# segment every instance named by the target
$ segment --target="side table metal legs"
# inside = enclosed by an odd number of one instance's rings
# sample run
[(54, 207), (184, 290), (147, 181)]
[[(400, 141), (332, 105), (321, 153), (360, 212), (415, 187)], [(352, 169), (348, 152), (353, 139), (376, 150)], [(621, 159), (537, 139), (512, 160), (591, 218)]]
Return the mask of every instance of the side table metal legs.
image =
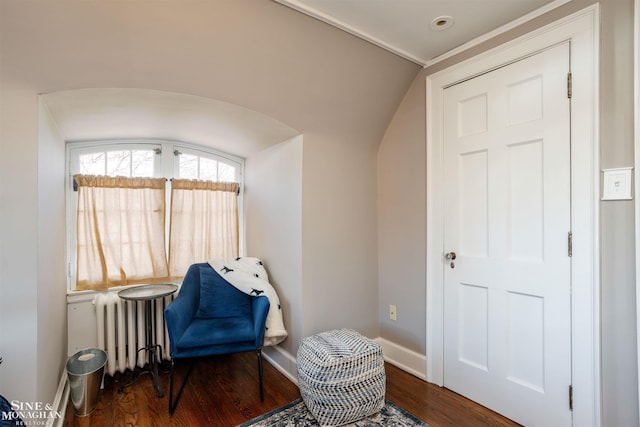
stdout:
[(153, 332), (153, 321), (151, 300), (145, 300), (145, 306), (147, 323), (146, 328), (146, 339), (147, 347), (144, 349), (148, 351), (148, 357), (149, 369), (153, 379), (153, 383), (158, 397), (163, 397), (163, 391), (160, 382), (158, 371), (158, 362), (156, 352), (156, 348), (159, 348), (160, 352), (159, 354), (162, 355), (162, 347), (155, 343)]
[[(146, 322), (146, 346), (137, 350), (137, 354), (141, 351), (146, 351), (148, 354), (148, 370), (141, 371), (137, 377), (131, 382), (119, 387), (118, 391), (121, 392), (127, 387), (135, 382), (141, 374), (148, 372), (151, 374), (158, 398), (164, 397), (164, 395), (160, 381), (158, 370), (158, 354), (162, 356), (162, 346), (155, 343), (153, 331), (153, 324), (152, 301), (151, 299), (145, 300)], [(159, 353), (155, 352), (158, 348)]]

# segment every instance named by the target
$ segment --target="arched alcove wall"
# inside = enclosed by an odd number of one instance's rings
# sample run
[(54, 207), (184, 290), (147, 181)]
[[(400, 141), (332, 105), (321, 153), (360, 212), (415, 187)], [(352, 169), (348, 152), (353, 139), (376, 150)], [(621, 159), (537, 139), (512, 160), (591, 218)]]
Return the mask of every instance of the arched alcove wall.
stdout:
[[(338, 29), (272, 1), (177, 1), (145, 2), (126, 0), (115, 2), (60, 1), (38, 2), (0, 2), (0, 153), (0, 324), (13, 326), (3, 329), (0, 377), (4, 396), (23, 401), (52, 402), (67, 358), (64, 177), (66, 139), (83, 139), (99, 128), (99, 116), (110, 111), (113, 125), (95, 137), (115, 136), (126, 122), (128, 137), (142, 136), (141, 122), (164, 131), (162, 137), (185, 139), (195, 143), (222, 145), (213, 135), (236, 141), (231, 153), (246, 156), (245, 193), (247, 252), (263, 258), (289, 309), (291, 336), (281, 347), (288, 361), (295, 353), (300, 337), (337, 327), (351, 327), (371, 337), (379, 336), (377, 248), (377, 150), (386, 129), (419, 66)], [(111, 91), (113, 102), (103, 105), (98, 117), (89, 115), (90, 105), (83, 106), (85, 113), (69, 130), (63, 112), (71, 113), (72, 105), (92, 90)], [(200, 112), (221, 107), (211, 99), (230, 104), (223, 124)], [(268, 133), (270, 119), (296, 131), (288, 136)], [(129, 89), (118, 102), (135, 99), (128, 110), (116, 102), (118, 88)], [(56, 110), (55, 97), (73, 97)], [(154, 91), (162, 91), (161, 103), (155, 105)], [(145, 117), (149, 109), (139, 105), (153, 106), (155, 114)], [(247, 128), (247, 114), (257, 119)]]

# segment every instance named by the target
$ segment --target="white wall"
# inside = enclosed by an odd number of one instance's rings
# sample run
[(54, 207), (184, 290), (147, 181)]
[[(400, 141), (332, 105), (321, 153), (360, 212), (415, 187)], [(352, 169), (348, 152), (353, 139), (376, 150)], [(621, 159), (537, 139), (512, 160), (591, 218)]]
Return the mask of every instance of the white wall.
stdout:
[(303, 156), (303, 314), (303, 336), (337, 328), (349, 327), (371, 338), (379, 337), (377, 313), (378, 302), (377, 237), (376, 147), (369, 146), (358, 139), (340, 136), (324, 139), (305, 133), (305, 144)]
[(34, 400), (37, 394), (38, 380), (37, 364), (38, 358), (37, 336), (38, 308), (37, 295), (38, 271), (38, 99), (32, 88), (14, 81), (0, 80), (0, 188), (0, 289), (0, 355), (3, 359), (0, 369), (0, 391), (7, 399)]
[(301, 338), (301, 326), (303, 322), (302, 302), (302, 165), (303, 137), (299, 136), (255, 154), (246, 160), (244, 196), (246, 217), (246, 226), (247, 256), (254, 256), (262, 259), (269, 274), (271, 283), (279, 294), (285, 326), (289, 334), (288, 338), (280, 345), (288, 354), (295, 355)]
[[(378, 157), (378, 207), (379, 221), (378, 225), (379, 317), (381, 336), (406, 349), (425, 355), (426, 319), (426, 289), (425, 285), (426, 271), (426, 174), (425, 161), (426, 157), (425, 108), (425, 79), (417, 77), (386, 132), (383, 143), (380, 147)], [(389, 319), (389, 307), (392, 303), (397, 306), (397, 321)]]
[(29, 88), (5, 80), (0, 83), (0, 148), (4, 154), (0, 158), (0, 272), (0, 355), (3, 359), (0, 369), (0, 392), (8, 399), (52, 404), (66, 357), (66, 310), (64, 264), (64, 147), (46, 110)]
[[(601, 326), (602, 410), (603, 426), (640, 425), (638, 414), (639, 408), (636, 345), (637, 340), (635, 294), (635, 248), (634, 215), (640, 214), (634, 211), (633, 200), (623, 201), (604, 201), (600, 203), (600, 223)], [(600, 136), (600, 164), (597, 169), (633, 166), (633, 18), (634, 0), (601, 0), (601, 25)]]
[(65, 146), (44, 103), (40, 100), (39, 105), (38, 190), (38, 264), (37, 301), (37, 400), (41, 402), (53, 403), (52, 399), (56, 392), (61, 373), (64, 369), (67, 346), (67, 323), (65, 260), (64, 242), (65, 236)]
[[(301, 340), (311, 334), (336, 328), (349, 327), (373, 338), (379, 337), (376, 308), (378, 304), (377, 285), (376, 180), (376, 149), (366, 144), (345, 143), (338, 140), (328, 140), (305, 134), (304, 138), (298, 137), (251, 156), (246, 163), (245, 189), (247, 242), (247, 255), (262, 257), (283, 304), (285, 325), (291, 335), (280, 347), (287, 355), (289, 361), (294, 360)], [(290, 374), (295, 375), (287, 361), (269, 352)]]

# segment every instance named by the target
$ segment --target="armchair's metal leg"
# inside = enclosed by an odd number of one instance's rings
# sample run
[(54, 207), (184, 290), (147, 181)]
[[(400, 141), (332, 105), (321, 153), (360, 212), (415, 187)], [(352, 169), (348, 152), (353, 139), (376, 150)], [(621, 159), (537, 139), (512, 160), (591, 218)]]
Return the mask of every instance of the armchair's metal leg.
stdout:
[(170, 380), (169, 401), (169, 413), (172, 414), (174, 409), (176, 409), (174, 405), (172, 409), (173, 388), (174, 378), (174, 371), (175, 363), (173, 358), (171, 358), (170, 376)]
[(262, 353), (262, 349), (258, 349), (257, 351), (258, 359), (259, 380), (260, 394), (260, 398), (262, 403), (264, 400), (263, 379)]
[(190, 362), (189, 368), (181, 385), (175, 398), (175, 402), (173, 399), (173, 395), (174, 373), (175, 369), (174, 368), (175, 362), (173, 358), (171, 360), (170, 382), (169, 399), (169, 414), (173, 414), (189, 377), (193, 368), (193, 364)]

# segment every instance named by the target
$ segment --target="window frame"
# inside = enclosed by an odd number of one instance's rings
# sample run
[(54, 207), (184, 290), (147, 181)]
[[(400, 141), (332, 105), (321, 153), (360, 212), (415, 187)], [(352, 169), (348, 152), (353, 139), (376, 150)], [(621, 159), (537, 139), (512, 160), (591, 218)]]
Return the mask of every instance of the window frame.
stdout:
[(245, 248), (244, 205), (243, 199), (245, 159), (206, 146), (180, 141), (161, 139), (110, 139), (106, 140), (82, 141), (66, 142), (66, 180), (65, 184), (66, 202), (66, 234), (67, 292), (72, 294), (95, 292), (91, 290), (76, 290), (77, 248), (77, 211), (78, 195), (74, 188), (73, 175), (79, 173), (79, 156), (83, 154), (120, 149), (161, 149), (155, 154), (154, 167), (154, 178), (167, 178), (168, 182), (165, 196), (167, 203), (165, 222), (165, 243), (168, 256), (170, 216), (171, 185), (170, 180), (178, 176), (178, 152), (212, 159), (236, 167), (236, 179), (240, 186), (240, 194), (238, 198), (239, 255), (244, 255)]

